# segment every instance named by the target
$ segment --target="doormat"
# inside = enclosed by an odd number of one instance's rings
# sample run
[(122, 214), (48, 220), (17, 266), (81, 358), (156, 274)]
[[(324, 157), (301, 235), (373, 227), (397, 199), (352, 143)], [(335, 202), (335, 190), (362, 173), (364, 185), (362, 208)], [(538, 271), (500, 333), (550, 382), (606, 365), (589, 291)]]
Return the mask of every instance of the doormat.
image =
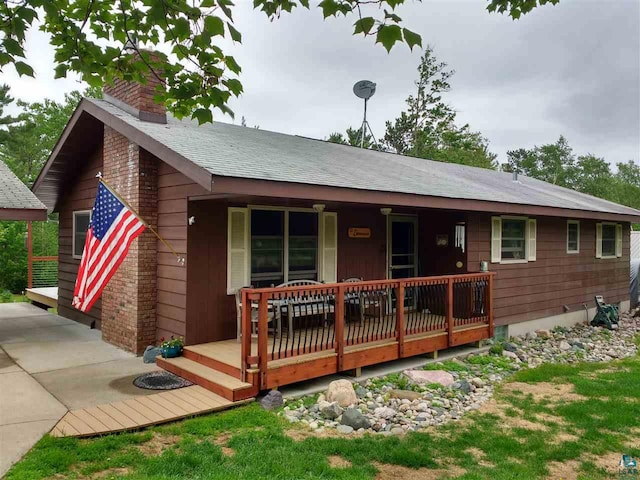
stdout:
[(133, 384), (140, 388), (154, 390), (169, 390), (181, 388), (193, 385), (193, 383), (169, 372), (163, 371), (157, 371), (144, 374), (134, 379)]

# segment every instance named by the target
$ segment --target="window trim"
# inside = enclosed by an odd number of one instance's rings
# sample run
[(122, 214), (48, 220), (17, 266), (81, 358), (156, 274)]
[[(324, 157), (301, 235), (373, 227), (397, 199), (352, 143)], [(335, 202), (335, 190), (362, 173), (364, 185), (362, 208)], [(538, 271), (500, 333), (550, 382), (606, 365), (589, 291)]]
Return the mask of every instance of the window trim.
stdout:
[(91, 222), (92, 210), (77, 210), (72, 212), (72, 258), (79, 260), (82, 258), (82, 254), (78, 255), (75, 254), (76, 250), (76, 219), (77, 215), (82, 214), (89, 214), (89, 222)]
[(320, 262), (321, 248), (320, 244), (321, 232), (321, 214), (312, 208), (292, 207), (286, 207), (262, 205), (247, 205), (248, 215), (247, 221), (248, 227), (248, 240), (247, 263), (247, 277), (250, 284), (252, 284), (252, 256), (251, 241), (252, 237), (251, 224), (251, 216), (253, 211), (281, 211), (285, 213), (283, 220), (283, 281), (287, 283), (289, 274), (289, 213), (294, 212), (315, 213), (317, 216), (318, 228), (316, 254), (316, 278), (320, 278)]
[[(501, 229), (500, 236), (501, 234), (500, 260), (499, 264), (524, 264), (530, 262), (529, 257), (529, 220), (531, 220), (531, 217), (523, 216), (505, 215), (501, 215)], [(525, 222), (524, 245), (524, 259), (503, 259), (502, 254), (502, 237), (503, 239), (502, 231), (505, 219), (508, 220), (520, 220)]]
[[(614, 255), (604, 255), (603, 251), (604, 229), (601, 230), (600, 247), (601, 256), (596, 258), (604, 260), (613, 259), (619, 258), (617, 254), (617, 245), (619, 240), (618, 238), (619, 228), (622, 224), (615, 222), (598, 222), (598, 224), (602, 226), (606, 225), (613, 226), (615, 231), (614, 240)], [(596, 252), (598, 250), (596, 244)], [(596, 237), (596, 243), (598, 240)]]
[[(566, 240), (566, 254), (580, 254), (580, 220), (567, 219)], [(577, 225), (577, 246), (576, 250), (570, 250), (569, 245), (569, 225), (573, 225)]]

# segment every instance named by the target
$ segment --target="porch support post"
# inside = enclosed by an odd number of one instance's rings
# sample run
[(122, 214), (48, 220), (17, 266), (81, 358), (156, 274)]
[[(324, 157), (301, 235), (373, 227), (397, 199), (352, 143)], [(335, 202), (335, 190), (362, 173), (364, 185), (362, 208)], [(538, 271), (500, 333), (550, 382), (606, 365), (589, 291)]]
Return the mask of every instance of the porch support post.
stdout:
[(247, 369), (250, 368), (249, 359), (252, 353), (251, 350), (251, 344), (252, 330), (251, 325), (252, 305), (247, 292), (244, 288), (241, 292), (241, 378), (245, 383), (247, 380)]
[(453, 318), (453, 307), (454, 303), (453, 298), (453, 279), (450, 277), (448, 277), (447, 282), (447, 292), (446, 315), (448, 335), (448, 343), (449, 347), (453, 346), (453, 329), (454, 325)]
[(267, 294), (261, 293), (259, 298), (258, 319), (258, 352), (260, 376), (260, 389), (263, 390), (267, 388), (268, 348), (268, 305)]
[(489, 273), (488, 286), (489, 291), (488, 294), (488, 304), (487, 306), (489, 314), (489, 337), (492, 338), (494, 337), (494, 318), (493, 299), (494, 277), (494, 273)]
[(28, 288), (33, 288), (33, 251), (32, 247), (33, 243), (32, 234), (32, 222), (28, 220), (27, 225), (27, 243), (28, 265), (28, 285), (27, 283)]
[(405, 322), (404, 308), (405, 292), (405, 284), (401, 281), (396, 289), (396, 336), (398, 343), (398, 357), (403, 359), (404, 353)]
[(340, 372), (343, 370), (344, 346), (344, 312), (345, 290), (345, 286), (341, 283), (337, 289), (335, 308), (335, 330), (336, 344), (335, 348), (337, 356), (337, 371)]

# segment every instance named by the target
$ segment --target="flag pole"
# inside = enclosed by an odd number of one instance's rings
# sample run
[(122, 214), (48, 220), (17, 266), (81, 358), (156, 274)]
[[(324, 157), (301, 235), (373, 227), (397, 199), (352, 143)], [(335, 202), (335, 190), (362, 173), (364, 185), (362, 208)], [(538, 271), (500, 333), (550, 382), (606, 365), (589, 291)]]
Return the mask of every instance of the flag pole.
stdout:
[(123, 198), (116, 191), (111, 185), (104, 180), (101, 172), (97, 172), (96, 176), (103, 185), (120, 201), (156, 236), (176, 257), (179, 264), (184, 266), (185, 262), (185, 258), (177, 253), (173, 247), (147, 222), (143, 219), (131, 205)]

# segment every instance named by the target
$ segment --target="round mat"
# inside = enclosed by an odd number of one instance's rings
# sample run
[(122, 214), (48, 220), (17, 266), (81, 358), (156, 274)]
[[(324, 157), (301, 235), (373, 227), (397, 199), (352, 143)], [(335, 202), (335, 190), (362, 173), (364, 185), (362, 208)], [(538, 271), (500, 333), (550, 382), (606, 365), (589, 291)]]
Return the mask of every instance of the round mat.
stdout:
[(170, 390), (193, 385), (193, 383), (169, 372), (163, 371), (157, 371), (144, 374), (134, 379), (133, 384), (140, 388), (154, 390)]

